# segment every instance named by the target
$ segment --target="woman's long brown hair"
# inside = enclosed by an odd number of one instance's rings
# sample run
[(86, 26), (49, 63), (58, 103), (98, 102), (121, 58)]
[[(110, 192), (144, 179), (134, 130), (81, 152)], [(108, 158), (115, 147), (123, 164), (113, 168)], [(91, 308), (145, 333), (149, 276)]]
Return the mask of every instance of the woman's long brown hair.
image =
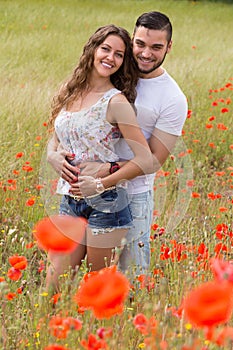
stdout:
[(134, 103), (136, 96), (136, 86), (138, 79), (138, 71), (133, 57), (132, 46), (132, 42), (129, 33), (123, 28), (111, 24), (98, 28), (94, 34), (89, 39), (86, 45), (84, 46), (83, 51), (78, 64), (74, 70), (72, 76), (62, 86), (57, 95), (53, 98), (51, 107), (52, 109), (51, 115), (49, 122), (50, 127), (53, 127), (54, 121), (61, 109), (66, 106), (88, 89), (88, 85), (89, 77), (93, 67), (95, 50), (99, 47), (109, 35), (115, 35), (120, 37), (123, 41), (125, 45), (125, 51), (123, 63), (119, 69), (110, 78), (112, 84), (124, 94), (130, 103)]

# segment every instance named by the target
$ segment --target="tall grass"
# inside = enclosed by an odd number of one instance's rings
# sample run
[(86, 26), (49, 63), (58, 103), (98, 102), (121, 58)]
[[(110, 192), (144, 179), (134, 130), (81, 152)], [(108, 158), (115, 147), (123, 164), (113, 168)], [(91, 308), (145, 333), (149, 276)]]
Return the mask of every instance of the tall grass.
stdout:
[[(63, 284), (62, 300), (53, 309), (46, 293), (43, 293), (44, 271), (38, 274), (38, 268), (46, 263), (46, 255), (35, 246), (29, 249), (26, 245), (32, 242), (32, 227), (38, 219), (57, 209), (46, 203), (38, 187), (46, 178), (45, 150), (48, 137), (45, 125), (48, 119), (51, 99), (61, 82), (70, 74), (80, 55), (83, 45), (96, 28), (107, 23), (113, 23), (123, 26), (132, 34), (135, 20), (142, 12), (157, 10), (166, 13), (171, 19), (174, 29), (172, 52), (167, 57), (164, 66), (177, 81), (187, 96), (191, 117), (187, 119), (182, 140), (156, 177), (155, 184), (155, 216), (152, 231), (152, 251), (151, 278), (154, 284), (153, 288), (139, 288), (132, 290), (131, 303), (127, 303), (123, 315), (106, 321), (97, 321), (89, 314), (83, 315), (83, 329), (78, 333), (72, 333), (66, 340), (57, 340), (71, 349), (81, 349), (79, 341), (102, 326), (113, 328), (113, 336), (108, 341), (112, 349), (135, 349), (145, 347), (144, 338), (132, 327), (132, 319), (136, 313), (142, 312), (149, 317), (155, 314), (163, 336), (170, 344), (170, 349), (181, 349), (183, 344), (192, 344), (194, 335), (184, 322), (168, 315), (166, 311), (169, 306), (179, 306), (182, 296), (191, 286), (209, 279), (208, 259), (216, 254), (216, 245), (221, 241), (215, 236), (217, 224), (226, 224), (230, 230), (232, 223), (232, 124), (232, 86), (233, 82), (232, 59), (233, 5), (227, 2), (172, 0), (161, 1), (144, 0), (119, 0), (115, 2), (108, 0), (70, 0), (8, 1), (0, 0), (0, 70), (1, 82), (0, 97), (1, 147), (0, 183), (1, 257), (2, 261), (0, 273), (8, 282), (0, 283), (2, 300), (2, 348), (7, 350), (20, 349), (43, 349), (48, 344), (58, 342), (48, 331), (48, 315), (56, 313), (76, 315), (77, 311), (69, 296), (75, 291), (86, 269), (82, 268), (76, 280), (71, 283), (69, 273), (61, 277)], [(15, 254), (27, 256), (29, 263), (22, 280), (15, 282), (8, 280), (6, 274), (9, 267), (8, 257)], [(227, 259), (232, 258), (232, 241), (227, 235), (223, 243), (228, 248), (221, 253)], [(5, 299), (9, 292), (15, 292), (21, 285), (25, 290), (11, 301)], [(165, 258), (161, 255), (164, 247), (169, 249), (170, 257)], [(205, 246), (206, 255), (197, 249), (202, 242)], [(216, 349), (216, 345), (209, 344), (209, 349)], [(27, 204), (32, 198), (34, 205)], [(200, 342), (204, 346), (204, 336)]]

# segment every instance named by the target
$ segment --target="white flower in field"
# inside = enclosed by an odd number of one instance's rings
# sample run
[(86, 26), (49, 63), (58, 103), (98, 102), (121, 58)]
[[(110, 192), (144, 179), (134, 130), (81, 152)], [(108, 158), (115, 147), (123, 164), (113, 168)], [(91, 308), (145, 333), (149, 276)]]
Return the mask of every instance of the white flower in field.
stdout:
[(12, 235), (17, 229), (18, 228), (12, 228), (14, 229), (9, 229), (8, 234), (8, 235)]

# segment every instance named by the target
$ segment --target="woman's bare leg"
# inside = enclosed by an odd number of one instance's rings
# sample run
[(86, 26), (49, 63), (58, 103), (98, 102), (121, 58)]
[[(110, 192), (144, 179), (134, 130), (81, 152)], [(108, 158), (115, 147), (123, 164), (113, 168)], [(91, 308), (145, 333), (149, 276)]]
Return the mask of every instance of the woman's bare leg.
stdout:
[(59, 276), (65, 273), (70, 267), (75, 270), (77, 266), (81, 265), (82, 261), (85, 257), (86, 253), (86, 246), (84, 245), (79, 244), (78, 246), (72, 254), (66, 255), (68, 254), (63, 254), (55, 253), (50, 251), (48, 254), (49, 265), (47, 270), (46, 281), (46, 290), (50, 289), (54, 290), (58, 292), (59, 290)]
[(122, 241), (125, 237), (128, 229), (114, 229), (113, 231), (104, 233), (94, 234), (91, 228), (87, 228), (87, 265), (90, 266), (91, 270), (99, 270), (105, 267), (113, 264), (117, 264), (118, 258), (115, 249), (116, 247), (120, 248), (122, 245)]

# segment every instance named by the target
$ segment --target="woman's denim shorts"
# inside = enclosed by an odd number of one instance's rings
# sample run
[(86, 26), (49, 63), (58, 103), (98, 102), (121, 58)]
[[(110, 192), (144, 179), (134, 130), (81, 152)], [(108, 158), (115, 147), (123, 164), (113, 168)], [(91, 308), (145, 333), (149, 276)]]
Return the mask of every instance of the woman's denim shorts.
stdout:
[(85, 217), (88, 221), (89, 227), (94, 228), (100, 229), (125, 228), (130, 228), (132, 225), (132, 215), (129, 206), (129, 200), (127, 192), (124, 188), (118, 186), (117, 188), (106, 191), (96, 196), (83, 198), (78, 200), (73, 198), (72, 196), (66, 195), (63, 196), (60, 206), (60, 214), (70, 215), (80, 217)]

